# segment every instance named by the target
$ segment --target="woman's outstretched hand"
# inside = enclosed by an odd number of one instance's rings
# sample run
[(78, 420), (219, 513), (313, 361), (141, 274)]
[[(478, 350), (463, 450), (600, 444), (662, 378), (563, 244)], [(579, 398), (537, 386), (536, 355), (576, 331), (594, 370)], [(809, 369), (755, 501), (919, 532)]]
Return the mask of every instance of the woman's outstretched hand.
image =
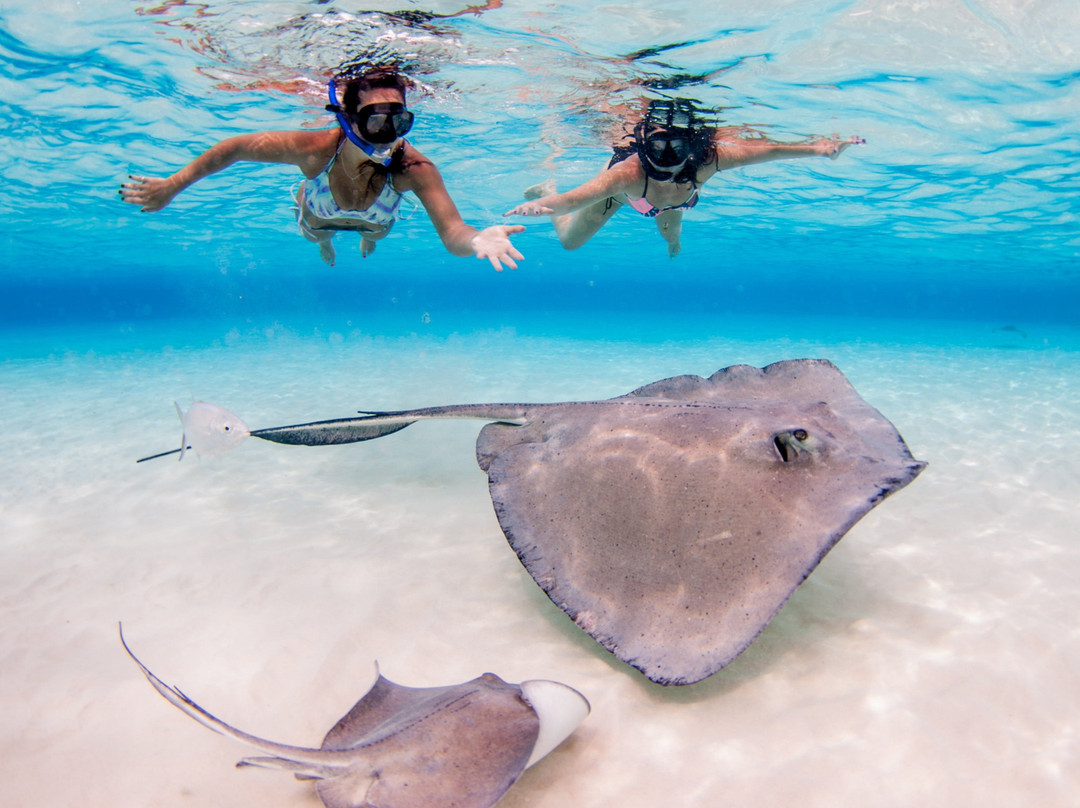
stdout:
[(487, 258), (495, 270), (502, 272), (504, 264), (512, 269), (518, 269), (515, 260), (523, 260), (524, 256), (513, 246), (509, 238), (511, 234), (523, 232), (526, 228), (521, 225), (496, 225), (481, 230), (472, 238), (471, 246), (475, 253), (477, 258)]
[(179, 190), (170, 179), (163, 178), (129, 175), (129, 182), (122, 183), (119, 190), (119, 194), (124, 202), (140, 206), (141, 212), (154, 212), (160, 210), (169, 204)]
[(815, 142), (820, 154), (835, 160), (848, 146), (855, 145), (861, 145), (866, 143), (865, 139), (858, 136), (842, 139), (835, 135), (830, 138), (823, 138)]
[(504, 217), (513, 216), (535, 216), (555, 213), (553, 209), (540, 204), (536, 201), (529, 201), (519, 205), (503, 214)]

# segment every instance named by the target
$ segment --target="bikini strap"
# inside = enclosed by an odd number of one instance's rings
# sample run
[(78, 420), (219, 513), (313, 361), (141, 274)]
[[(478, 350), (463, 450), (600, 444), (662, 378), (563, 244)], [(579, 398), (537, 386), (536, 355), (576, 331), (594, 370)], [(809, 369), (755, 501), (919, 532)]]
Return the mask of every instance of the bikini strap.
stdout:
[(324, 167), (321, 173), (325, 173), (329, 178), (329, 174), (335, 162), (338, 155), (339, 155), (345, 141), (345, 137), (341, 136), (338, 141), (337, 147)]

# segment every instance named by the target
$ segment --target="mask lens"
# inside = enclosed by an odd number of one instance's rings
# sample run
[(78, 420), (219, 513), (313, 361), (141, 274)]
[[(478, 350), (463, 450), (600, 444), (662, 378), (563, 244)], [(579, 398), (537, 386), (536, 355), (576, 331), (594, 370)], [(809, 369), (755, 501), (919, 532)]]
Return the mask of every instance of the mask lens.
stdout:
[(666, 167), (677, 166), (687, 159), (689, 152), (689, 143), (685, 137), (677, 136), (670, 136), (666, 134), (659, 134), (647, 139), (647, 153), (651, 162), (660, 167)]
[(380, 103), (365, 106), (358, 111), (352, 119), (358, 134), (370, 143), (379, 144), (390, 143), (407, 133), (411, 128), (415, 116), (400, 103)]

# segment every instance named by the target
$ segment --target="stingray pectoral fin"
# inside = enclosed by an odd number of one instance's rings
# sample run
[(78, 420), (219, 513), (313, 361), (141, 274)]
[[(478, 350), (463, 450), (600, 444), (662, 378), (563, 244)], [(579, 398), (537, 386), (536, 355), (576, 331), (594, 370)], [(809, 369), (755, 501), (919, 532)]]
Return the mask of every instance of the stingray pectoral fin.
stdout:
[(520, 685), (524, 697), (539, 718), (539, 730), (537, 738), (525, 768), (529, 768), (551, 752), (572, 734), (591, 711), (589, 701), (577, 690), (561, 683), (549, 680), (527, 680)]
[(416, 418), (410, 419), (393, 414), (374, 414), (358, 418), (338, 419), (255, 430), (250, 432), (252, 436), (273, 442), (285, 444), (314, 446), (344, 444), (369, 440), (397, 432), (415, 422)]

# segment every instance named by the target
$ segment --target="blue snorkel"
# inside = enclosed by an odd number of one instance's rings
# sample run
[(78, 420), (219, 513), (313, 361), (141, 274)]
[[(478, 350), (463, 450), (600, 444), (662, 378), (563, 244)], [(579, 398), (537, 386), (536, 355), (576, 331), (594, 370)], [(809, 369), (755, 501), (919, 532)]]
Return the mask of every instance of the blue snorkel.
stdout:
[(328, 84), (328, 94), (330, 103), (324, 108), (334, 113), (346, 137), (374, 162), (386, 167), (392, 162), (394, 150), (394, 144), (390, 144), (380, 147), (370, 143), (360, 137), (342, 105), (338, 102), (335, 79), (331, 79)]

